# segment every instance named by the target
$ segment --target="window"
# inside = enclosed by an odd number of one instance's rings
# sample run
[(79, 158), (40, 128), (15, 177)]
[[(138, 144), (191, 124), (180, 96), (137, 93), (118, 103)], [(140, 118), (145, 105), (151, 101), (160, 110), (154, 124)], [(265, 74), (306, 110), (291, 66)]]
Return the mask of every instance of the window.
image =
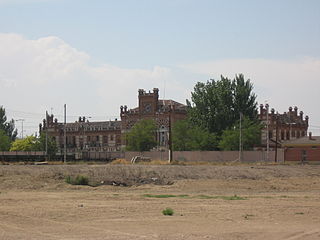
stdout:
[(269, 131), (269, 138), (270, 140), (273, 136), (273, 132), (271, 131)]
[(284, 131), (281, 131), (281, 140), (284, 140)]
[(288, 130), (286, 133), (286, 139), (289, 140), (290, 138), (290, 132)]

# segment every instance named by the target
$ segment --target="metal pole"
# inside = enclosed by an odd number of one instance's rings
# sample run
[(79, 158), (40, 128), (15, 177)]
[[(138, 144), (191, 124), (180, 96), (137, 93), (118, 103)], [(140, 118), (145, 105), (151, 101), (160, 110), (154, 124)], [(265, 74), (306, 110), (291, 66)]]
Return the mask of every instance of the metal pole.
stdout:
[(46, 136), (45, 149), (46, 157), (48, 157), (48, 113), (46, 110)]
[(24, 138), (23, 134), (24, 130), (23, 129), (23, 125), (24, 119), (21, 120), (22, 126), (22, 140)]
[(276, 121), (276, 140), (275, 155), (275, 162), (277, 162), (277, 157), (278, 143), (278, 114), (277, 112)]
[(64, 163), (66, 163), (67, 154), (66, 141), (67, 143), (66, 138), (66, 104), (64, 104)]
[(239, 160), (241, 163), (242, 159), (242, 114), (240, 111), (240, 127), (239, 132), (240, 130), (239, 141)]
[(15, 120), (16, 122), (21, 121), (22, 128), (21, 126), (22, 129), (21, 132), (21, 137), (23, 140), (23, 121), (26, 119), (17, 119)]
[(173, 156), (172, 149), (172, 136), (171, 121), (171, 108), (169, 111), (169, 163), (173, 162), (172, 161), (172, 154)]
[(267, 103), (266, 106), (267, 118), (266, 116), (267, 124), (267, 131), (266, 135), (267, 139), (267, 163), (269, 160), (269, 106)]

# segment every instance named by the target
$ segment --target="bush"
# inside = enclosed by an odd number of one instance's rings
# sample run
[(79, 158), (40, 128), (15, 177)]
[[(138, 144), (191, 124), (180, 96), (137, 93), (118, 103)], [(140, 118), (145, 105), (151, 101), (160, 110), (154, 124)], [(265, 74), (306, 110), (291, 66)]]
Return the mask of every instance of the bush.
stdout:
[(174, 213), (173, 209), (169, 208), (167, 208), (162, 211), (163, 215), (170, 216), (172, 216)]
[(89, 185), (89, 181), (88, 177), (80, 175), (79, 175), (77, 176), (75, 177), (77, 178), (72, 178), (71, 176), (67, 176), (65, 180), (66, 183), (74, 185)]

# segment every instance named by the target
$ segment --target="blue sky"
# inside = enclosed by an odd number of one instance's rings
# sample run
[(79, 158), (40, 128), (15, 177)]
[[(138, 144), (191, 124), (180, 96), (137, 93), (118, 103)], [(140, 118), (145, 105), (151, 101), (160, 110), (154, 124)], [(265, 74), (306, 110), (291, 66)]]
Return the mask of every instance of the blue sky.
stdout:
[[(0, 0), (0, 98), (0, 102), (14, 118), (26, 118), (32, 132), (37, 124), (43, 117), (38, 114), (53, 108), (53, 114), (61, 115), (63, 103), (68, 103), (70, 116), (83, 115), (97, 116), (97, 120), (118, 116), (118, 107), (125, 104), (135, 108), (138, 88), (152, 89), (154, 87), (160, 87), (160, 95), (183, 102), (188, 98), (196, 82), (218, 77), (222, 74), (232, 78), (236, 73), (243, 73), (252, 80), (260, 103), (266, 100), (279, 112), (287, 111), (288, 107), (295, 105), (309, 115), (315, 131), (320, 124), (320, 115), (317, 105), (320, 82), (320, 7), (320, 1), (314, 0), (245, 1), (169, 0), (85, 1), (78, 0)], [(17, 99), (7, 99), (13, 94)]]

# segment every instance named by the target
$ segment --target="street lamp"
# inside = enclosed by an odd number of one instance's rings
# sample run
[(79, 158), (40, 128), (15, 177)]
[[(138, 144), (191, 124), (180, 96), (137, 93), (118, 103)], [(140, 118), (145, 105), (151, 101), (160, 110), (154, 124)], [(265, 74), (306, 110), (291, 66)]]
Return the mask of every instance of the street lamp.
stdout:
[(23, 126), (23, 122), (26, 120), (24, 119), (18, 119), (14, 120), (17, 122), (21, 121), (21, 126), (22, 124), (21, 129), (22, 127), (21, 133), (21, 137), (23, 140), (23, 131), (24, 133)]

